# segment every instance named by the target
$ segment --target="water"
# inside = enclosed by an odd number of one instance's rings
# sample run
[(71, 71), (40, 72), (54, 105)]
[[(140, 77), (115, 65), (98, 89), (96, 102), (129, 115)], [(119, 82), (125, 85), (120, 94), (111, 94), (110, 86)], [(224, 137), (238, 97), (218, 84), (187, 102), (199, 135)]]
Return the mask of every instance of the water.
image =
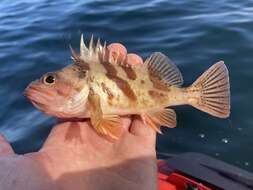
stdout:
[(178, 153), (191, 151), (204, 153), (218, 158), (253, 172), (253, 133), (252, 102), (253, 92), (251, 83), (253, 79), (253, 66), (252, 62), (253, 54), (253, 4), (249, 1), (229, 1), (223, 0), (205, 1), (189, 1), (185, 0), (177, 1), (154, 0), (150, 1), (143, 0), (137, 1), (87, 1), (65, 0), (61, 1), (41, 0), (25, 0), (15, 1), (3, 0), (0, 4), (0, 103), (0, 130), (9, 140), (17, 153), (24, 153), (34, 151), (39, 149), (49, 133), (55, 120), (38, 111), (22, 96), (22, 92), (29, 82), (39, 77), (45, 72), (58, 69), (70, 63), (70, 53), (68, 47), (70, 43), (77, 48), (79, 42), (80, 34), (84, 33), (86, 40), (93, 34), (109, 42), (121, 42), (128, 48), (129, 52), (135, 52), (144, 57), (155, 51), (161, 51), (170, 57), (178, 66), (183, 74), (186, 86), (192, 83), (196, 78), (200, 74), (211, 65), (217, 61), (224, 60), (229, 69), (230, 73), (232, 100), (232, 113), (230, 118), (224, 120), (215, 118), (187, 106), (177, 107), (178, 127), (174, 129), (164, 129), (164, 135), (158, 137), (157, 151), (165, 153)]

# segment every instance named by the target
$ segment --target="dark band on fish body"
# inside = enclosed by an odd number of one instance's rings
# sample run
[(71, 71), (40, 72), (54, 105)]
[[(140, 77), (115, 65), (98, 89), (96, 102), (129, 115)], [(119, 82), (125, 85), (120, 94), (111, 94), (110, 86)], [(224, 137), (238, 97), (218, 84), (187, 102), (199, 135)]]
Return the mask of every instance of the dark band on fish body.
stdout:
[(83, 70), (87, 70), (85, 71), (90, 70), (90, 67), (88, 63), (84, 61), (80, 58), (77, 60), (73, 60), (75, 61), (75, 65), (76, 65), (82, 69)]
[(161, 80), (161, 78), (158, 78), (160, 77), (153, 74), (154, 73), (149, 72), (149, 78), (152, 83), (153, 83), (153, 87), (159, 90), (166, 91), (170, 90), (169, 89), (169, 87), (168, 83), (165, 83), (167, 82)]
[(78, 73), (78, 77), (81, 79), (85, 78), (87, 73), (87, 72), (88, 71), (84, 70), (81, 69)]
[(115, 82), (116, 84), (127, 97), (132, 100), (135, 101), (137, 100), (137, 98), (134, 92), (131, 88), (128, 82), (120, 78), (120, 77), (108, 74), (106, 74), (107, 77)]
[(82, 79), (86, 77), (87, 73), (87, 71), (88, 70), (84, 69), (78, 65), (76, 65), (74, 64), (72, 68), (75, 73), (77, 74), (78, 78)]
[(167, 101), (167, 97), (165, 93), (160, 91), (161, 92), (154, 90), (149, 90), (148, 92), (151, 98), (152, 98), (156, 101), (162, 103)]
[(107, 73), (107, 74), (111, 75), (115, 75), (116, 76), (117, 75), (117, 71), (115, 67), (111, 64), (108, 62), (101, 61), (101, 63), (105, 69)]
[(137, 98), (134, 92), (131, 88), (127, 81), (117, 76), (117, 71), (115, 67), (111, 63), (101, 60), (100, 63), (102, 64), (106, 71), (107, 72), (106, 75), (109, 79), (113, 80), (119, 88), (130, 100), (135, 101), (137, 100)]
[(148, 92), (149, 94), (152, 98), (161, 100), (165, 98), (166, 98), (166, 94), (162, 92), (160, 92), (153, 90), (149, 90)]
[(74, 61), (74, 64), (80, 67), (84, 70), (90, 70), (89, 64), (81, 59), (80, 55), (77, 53), (76, 53), (74, 49), (70, 46), (72, 57)]
[(114, 96), (109, 87), (107, 87), (105, 83), (102, 82), (101, 84), (103, 92), (106, 93), (108, 98), (107, 97), (107, 101), (109, 105), (113, 105), (113, 102)]
[(134, 80), (137, 78), (136, 72), (135, 72), (133, 68), (129, 66), (130, 67), (127, 67), (123, 65), (121, 66), (124, 71), (129, 79)]
[(89, 64), (83, 61), (82, 61), (80, 65), (80, 67), (84, 70), (90, 70), (90, 68)]
[[(100, 62), (104, 67), (108, 74), (109, 73), (113, 75), (117, 75), (117, 71), (115, 67), (114, 68), (113, 64), (109, 63), (109, 55), (107, 52), (105, 60), (106, 60), (108, 61), (104, 61), (100, 56)], [(127, 67), (123, 65), (120, 65), (126, 74), (129, 79), (134, 80), (138, 77), (137, 76), (134, 70), (130, 67), (131, 66)]]
[(113, 99), (114, 96), (109, 87), (107, 87), (105, 83), (102, 82), (101, 84), (103, 92), (107, 94), (109, 99)]

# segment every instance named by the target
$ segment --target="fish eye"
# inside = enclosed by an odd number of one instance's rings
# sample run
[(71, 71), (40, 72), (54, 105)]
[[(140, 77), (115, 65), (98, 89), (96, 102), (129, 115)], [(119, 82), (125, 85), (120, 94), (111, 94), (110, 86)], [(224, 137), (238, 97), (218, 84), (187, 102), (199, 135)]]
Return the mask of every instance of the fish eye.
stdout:
[(46, 84), (51, 85), (55, 83), (56, 78), (54, 74), (52, 73), (50, 73), (46, 75), (43, 77), (43, 83)]

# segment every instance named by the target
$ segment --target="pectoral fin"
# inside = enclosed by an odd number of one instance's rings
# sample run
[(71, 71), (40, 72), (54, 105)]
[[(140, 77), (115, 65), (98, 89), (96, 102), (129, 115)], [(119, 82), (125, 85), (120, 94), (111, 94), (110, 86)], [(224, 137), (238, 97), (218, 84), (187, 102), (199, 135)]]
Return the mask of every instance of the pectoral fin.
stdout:
[(119, 138), (122, 132), (122, 129), (120, 125), (120, 119), (118, 115), (104, 115), (101, 108), (100, 99), (99, 95), (92, 93), (90, 93), (88, 98), (90, 106), (90, 115), (91, 123), (96, 131), (100, 134), (103, 135), (109, 136), (110, 138), (117, 139)]
[(176, 114), (174, 110), (167, 108), (163, 108), (160, 110), (158, 110), (145, 113), (141, 115), (142, 118), (145, 124), (146, 124), (149, 126), (157, 132), (161, 134), (160, 126), (165, 126), (171, 128), (175, 127), (176, 125)]

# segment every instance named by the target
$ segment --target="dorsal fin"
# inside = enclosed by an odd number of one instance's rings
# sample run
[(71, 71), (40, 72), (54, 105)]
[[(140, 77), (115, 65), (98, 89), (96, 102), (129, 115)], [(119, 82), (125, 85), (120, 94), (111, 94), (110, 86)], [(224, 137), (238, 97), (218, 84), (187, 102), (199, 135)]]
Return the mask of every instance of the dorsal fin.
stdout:
[(152, 75), (154, 75), (156, 76), (169, 85), (180, 86), (183, 84), (183, 79), (181, 73), (177, 67), (168, 57), (163, 54), (159, 52), (155, 52), (146, 60), (144, 64), (146, 65), (150, 73), (151, 71)]
[(104, 46), (102, 46), (99, 37), (96, 43), (95, 44), (93, 35), (91, 35), (90, 41), (88, 45), (86, 46), (84, 42), (83, 35), (84, 34), (81, 34), (80, 47), (80, 57), (84, 62), (89, 63), (90, 61), (94, 62), (98, 62), (101, 61), (101, 57), (103, 61), (104, 60), (106, 59), (106, 42), (104, 42)]
[(83, 56), (87, 56), (89, 52), (89, 50), (86, 46), (84, 42), (83, 35), (84, 34), (81, 34), (80, 47), (80, 55)]
[(84, 34), (81, 34), (80, 47), (80, 55), (79, 55), (71, 48), (72, 55), (72, 59), (76, 62), (76, 60), (80, 59), (84, 62), (90, 64), (92, 61), (92, 64), (95, 68), (97, 63), (103, 62), (107, 64), (115, 64), (119, 65), (124, 66), (124, 62), (126, 57), (122, 58), (120, 56), (120, 52), (116, 51), (117, 52), (108, 51), (105, 41), (102, 46), (100, 39), (98, 38), (97, 42), (95, 44), (94, 39), (92, 34), (89, 44), (86, 46), (84, 42), (83, 35)]

